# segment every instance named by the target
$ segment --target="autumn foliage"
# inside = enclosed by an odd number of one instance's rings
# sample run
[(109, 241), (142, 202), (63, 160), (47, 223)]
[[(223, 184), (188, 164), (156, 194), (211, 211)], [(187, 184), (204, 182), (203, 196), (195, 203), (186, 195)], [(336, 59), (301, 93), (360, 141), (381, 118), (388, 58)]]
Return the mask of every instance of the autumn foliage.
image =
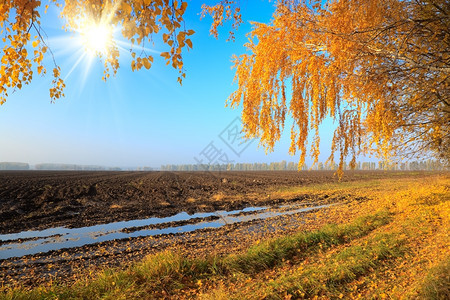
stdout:
[[(46, 69), (42, 63), (45, 55), (48, 51), (48, 47), (43, 43), (40, 42), (42, 38), (39, 34), (40, 22), (40, 16), (38, 9), (41, 5), (40, 1), (36, 1), (18, 0), (14, 1), (4, 1), (0, 6), (0, 22), (3, 46), (1, 57), (0, 76), (0, 105), (5, 102), (9, 90), (21, 89), (23, 85), (31, 83), (34, 71), (40, 74), (46, 73)], [(53, 69), (53, 85), (50, 89), (50, 95), (53, 100), (63, 95), (62, 91), (64, 87), (64, 83), (60, 77), (60, 69), (55, 65)], [(30, 54), (27, 45), (30, 41), (34, 50)], [(37, 35), (32, 38), (31, 31), (36, 31)], [(32, 71), (35, 65), (36, 70)]]
[(437, 154), (448, 160), (449, 155), (450, 121), (449, 113), (450, 35), (450, 7), (448, 1), (401, 1), (397, 0), (373, 1), (329, 1), (323, 5), (318, 1), (280, 1), (270, 24), (253, 23), (254, 28), (249, 34), (250, 41), (246, 46), (250, 53), (233, 58), (238, 88), (229, 98), (230, 107), (243, 106), (242, 117), (247, 135), (251, 137), (258, 136), (266, 149), (271, 150), (279, 139), (288, 116), (292, 117), (290, 153), (301, 152), (299, 166), (303, 165), (307, 151), (309, 132), (314, 132), (311, 148), (312, 156), (317, 163), (319, 155), (319, 126), (326, 117), (331, 116), (337, 125), (334, 135), (329, 161), (333, 164), (335, 152), (339, 154), (339, 165), (341, 170), (347, 156), (352, 157), (351, 164), (355, 164), (357, 155), (372, 153), (387, 159), (393, 154), (407, 156)]
[[(139, 70), (143, 67), (149, 70), (154, 59), (152, 55), (145, 52), (140, 46), (144, 46), (148, 43), (152, 43), (154, 35), (161, 34), (164, 41), (169, 47), (169, 51), (160, 53), (172, 67), (178, 70), (180, 75), (178, 79), (179, 83), (184, 78), (182, 52), (182, 48), (192, 48), (192, 42), (188, 37), (194, 33), (193, 29), (185, 30), (183, 17), (188, 5), (186, 1), (148, 0), (142, 1), (127, 0), (123, 1), (110, 1), (84, 0), (82, 1), (66, 1), (61, 14), (67, 19), (68, 28), (72, 30), (79, 30), (89, 22), (105, 24), (121, 28), (122, 36), (131, 43), (131, 54), (133, 58), (131, 65), (132, 70)], [(110, 67), (115, 74), (119, 66), (118, 59), (119, 54), (112, 36), (109, 50), (105, 58), (105, 76), (109, 77)]]
[[(49, 4), (61, 7), (61, 15), (65, 21), (65, 30), (83, 32), (93, 25), (102, 25), (111, 28), (115, 27), (120, 28), (123, 37), (129, 41), (131, 45), (130, 51), (132, 56), (131, 68), (136, 71), (144, 67), (149, 70), (154, 59), (152, 55), (145, 52), (144, 48), (146, 43), (151, 43), (155, 35), (162, 35), (163, 42), (168, 46), (168, 51), (160, 54), (173, 68), (179, 71), (178, 81), (181, 82), (185, 75), (183, 69), (182, 48), (192, 48), (192, 43), (189, 37), (195, 30), (185, 30), (183, 17), (188, 5), (187, 1), (150, 0), (140, 1), (129, 0), (117, 1), (80, 0), (68, 1), (51, 0)], [(47, 70), (43, 63), (44, 57), (49, 55), (53, 60), (53, 85), (50, 89), (50, 96), (52, 100), (62, 97), (65, 85), (61, 77), (61, 72), (47, 42), (45, 32), (41, 26), (41, 13), (43, 8), (39, 0), (7, 0), (0, 3), (0, 25), (2, 29), (3, 50), (1, 54), (0, 87), (0, 105), (5, 102), (10, 91), (21, 89), (23, 85), (30, 83), (35, 73), (44, 74)], [(112, 72), (114, 75), (119, 67), (119, 52), (111, 30), (108, 37), (107, 52), (96, 54), (104, 60), (104, 79), (108, 78)], [(28, 51), (31, 47), (33, 52)]]

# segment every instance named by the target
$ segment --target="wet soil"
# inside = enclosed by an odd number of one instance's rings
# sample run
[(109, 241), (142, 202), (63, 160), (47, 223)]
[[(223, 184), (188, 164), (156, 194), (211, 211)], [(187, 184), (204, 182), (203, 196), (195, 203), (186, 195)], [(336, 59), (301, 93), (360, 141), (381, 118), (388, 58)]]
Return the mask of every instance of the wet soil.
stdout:
[(177, 252), (187, 256), (194, 257), (213, 255), (223, 255), (243, 250), (247, 248), (258, 240), (265, 239), (279, 235), (298, 231), (305, 222), (315, 219), (314, 210), (291, 215), (284, 215), (273, 218), (231, 224), (218, 228), (207, 228), (185, 233), (131, 238), (104, 242), (73, 248), (62, 249), (53, 251), (3, 260), (0, 260), (0, 285), (7, 288), (16, 286), (25, 287), (31, 287), (52, 282), (70, 284), (87, 276), (94, 276), (99, 271), (109, 268), (116, 268), (123, 269), (150, 254), (165, 250)]
[[(126, 220), (141, 219), (152, 217), (167, 217), (183, 211), (190, 213), (241, 209), (248, 206), (259, 206), (283, 202), (287, 199), (275, 199), (269, 194), (276, 189), (320, 183), (338, 182), (332, 171), (292, 171), (215, 172), (101, 172), (79, 171), (0, 171), (0, 234), (65, 226), (70, 228), (88, 226)], [(342, 181), (366, 180), (386, 177), (386, 172), (376, 172), (357, 171), (346, 172)]]
[[(0, 175), (0, 234), (19, 232), (26, 230), (39, 230), (63, 226), (74, 228), (130, 220), (171, 216), (184, 211), (190, 213), (238, 210), (251, 206), (275, 206), (288, 203), (329, 204), (346, 202), (346, 195), (298, 196), (292, 199), (280, 198), (274, 191), (286, 188), (338, 181), (331, 171), (283, 172), (109, 172), (2, 171)], [(301, 213), (226, 225), (219, 228), (207, 228), (185, 233), (120, 239), (14, 258), (0, 260), (0, 287), (32, 286), (53, 281), (62, 282), (71, 282), (97, 270), (109, 267), (124, 267), (146, 255), (166, 249), (184, 252), (188, 255), (204, 255), (228, 253), (244, 249), (258, 240), (299, 230), (306, 222), (317, 220), (313, 212)], [(412, 173), (354, 171), (346, 173), (342, 181), (363, 181), (391, 176), (400, 177), (410, 177)], [(424, 172), (416, 176), (427, 176)]]

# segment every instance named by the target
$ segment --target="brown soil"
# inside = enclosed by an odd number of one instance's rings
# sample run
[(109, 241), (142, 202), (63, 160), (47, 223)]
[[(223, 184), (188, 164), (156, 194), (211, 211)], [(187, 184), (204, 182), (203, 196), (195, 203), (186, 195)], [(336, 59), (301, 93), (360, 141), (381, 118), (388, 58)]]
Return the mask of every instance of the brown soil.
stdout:
[[(287, 199), (274, 199), (269, 193), (280, 188), (338, 181), (331, 171), (309, 171), (297, 172), (293, 171), (213, 172), (101, 172), (79, 171), (0, 171), (0, 234), (11, 233), (34, 229), (38, 230), (60, 226), (73, 227), (81, 227), (118, 221), (170, 216), (183, 211), (190, 213), (240, 209), (247, 206), (257, 206), (282, 202)], [(353, 171), (345, 173), (343, 181), (365, 180), (386, 177), (390, 173), (382, 172)]]
[(140, 237), (109, 241), (96, 244), (91, 244), (76, 248), (63, 249), (40, 254), (26, 256), (4, 260), (0, 260), (0, 287), (26, 286), (31, 287), (51, 282), (66, 283), (71, 283), (87, 276), (94, 275), (99, 271), (108, 268), (124, 268), (150, 254), (165, 250), (180, 252), (187, 256), (196, 257), (210, 255), (220, 255), (245, 249), (259, 239), (266, 239), (284, 233), (299, 231), (299, 217), (303, 221), (313, 218), (313, 213), (303, 213), (302, 216), (283, 216), (279, 218), (232, 224), (219, 228), (209, 228), (181, 234), (172, 234), (149, 237)]
[[(220, 173), (182, 172), (108, 172), (2, 171), (0, 175), (0, 233), (9, 233), (32, 229), (42, 229), (60, 226), (79, 227), (125, 220), (172, 215), (182, 211), (192, 212), (240, 209), (247, 206), (273, 205), (285, 202), (296, 201), (303, 203), (343, 203), (345, 195), (323, 195), (312, 198), (307, 195), (299, 196), (295, 199), (277, 198), (275, 191), (285, 188), (311, 184), (337, 182), (331, 171), (289, 172), (224, 172)], [(209, 228), (186, 233), (124, 239), (110, 241), (15, 258), (0, 260), (0, 286), (6, 287), (21, 286), (33, 286), (51, 281), (72, 282), (103, 268), (112, 267), (123, 268), (149, 254), (166, 249), (172, 249), (192, 256), (228, 253), (244, 249), (256, 241), (291, 232), (308, 229), (330, 220), (316, 217), (313, 211), (263, 220), (231, 224), (215, 229)], [(426, 176), (423, 172), (412, 173), (355, 171), (345, 173), (343, 181), (367, 180), (392, 176), (396, 178), (415, 175)]]

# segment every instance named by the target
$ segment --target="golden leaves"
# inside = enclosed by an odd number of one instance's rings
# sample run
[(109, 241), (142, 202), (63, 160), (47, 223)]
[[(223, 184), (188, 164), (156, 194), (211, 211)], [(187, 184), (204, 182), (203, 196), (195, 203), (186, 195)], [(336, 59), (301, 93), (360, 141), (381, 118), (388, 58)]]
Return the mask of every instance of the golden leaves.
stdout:
[(122, 6), (121, 8), (124, 13), (128, 15), (129, 14), (131, 14), (132, 10), (132, 9), (131, 5), (126, 2), (122, 2)]
[(188, 46), (189, 48), (193, 48), (193, 45), (191, 40), (190, 39), (186, 39), (185, 42)]
[[(246, 46), (251, 53), (234, 58), (235, 78), (239, 88), (229, 97), (228, 105), (236, 107), (243, 103), (242, 120), (247, 134), (260, 137), (262, 145), (270, 152), (284, 127), (285, 113), (289, 113), (293, 119), (290, 154), (300, 151), (300, 166), (304, 160), (310, 131), (314, 132), (311, 148), (311, 155), (317, 163), (319, 154), (319, 126), (328, 115), (337, 122), (329, 162), (333, 163), (335, 151), (340, 154), (340, 170), (346, 158), (351, 155), (351, 166), (357, 155), (371, 150), (387, 159), (402, 135), (416, 136), (420, 131), (436, 141), (434, 125), (447, 121), (446, 130), (448, 136), (449, 129), (448, 114), (445, 109), (446, 100), (434, 98), (441, 108), (431, 107), (428, 103), (432, 93), (447, 94), (449, 82), (444, 70), (420, 65), (419, 59), (433, 56), (428, 49), (436, 49), (436, 53), (444, 53), (444, 46), (431, 38), (427, 32), (439, 32), (442, 38), (446, 29), (434, 6), (436, 21), (421, 33), (415, 30), (423, 25), (410, 21), (422, 19), (423, 7), (418, 4), (395, 1), (369, 1), (355, 3), (350, 1), (334, 1), (323, 8), (316, 2), (314, 8), (303, 2), (286, 1), (278, 4), (272, 23), (266, 24), (254, 23)], [(217, 35), (217, 26), (222, 24), (223, 7), (205, 7), (203, 11), (212, 14), (215, 21), (212, 34)], [(286, 103), (285, 86), (291, 86), (290, 105)], [(443, 60), (438, 55), (429, 61), (434, 64)], [(420, 124), (416, 127), (404, 126), (409, 122)], [(412, 106), (409, 99), (416, 99)], [(427, 126), (428, 121), (434, 126)]]
[(54, 78), (52, 82), (52, 88), (50, 88), (50, 98), (54, 101), (59, 98), (64, 97), (64, 95), (63, 91), (65, 87), (65, 83), (64, 82), (60, 77), (60, 68), (56, 66), (53, 70), (53, 76)]
[[(132, 45), (145, 43), (145, 41), (152, 42), (152, 34), (157, 34), (162, 30), (166, 30), (162, 34), (163, 42), (169, 46), (169, 51), (162, 51), (161, 56), (166, 59), (166, 63), (179, 71), (179, 76), (178, 80), (181, 84), (181, 79), (185, 77), (183, 67), (182, 51), (184, 47), (192, 48), (192, 41), (186, 38), (195, 32), (192, 30), (180, 30), (183, 22), (183, 16), (188, 6), (187, 1), (176, 1), (172, 2), (166, 1), (145, 1), (140, 4), (134, 1), (126, 1), (125, 12), (122, 12), (114, 18), (114, 22), (123, 22), (124, 26), (122, 32), (123, 36), (130, 40)], [(153, 56), (145, 54), (142, 50), (143, 56), (136, 58), (136, 52), (131, 48), (133, 60), (131, 63), (132, 70), (139, 70), (141, 67), (150, 68), (153, 61)], [(139, 16), (127, 15), (128, 7), (129, 4), (133, 11), (139, 11)]]
[[(109, 27), (120, 26), (122, 35), (131, 42), (132, 46), (130, 52), (133, 59), (131, 63), (131, 70), (150, 69), (153, 62), (153, 56), (145, 53), (145, 43), (153, 43), (154, 35), (162, 33), (163, 40), (170, 50), (162, 55), (171, 66), (179, 71), (178, 83), (184, 78), (182, 49), (194, 47), (189, 37), (195, 33), (192, 29), (187, 30), (181, 27), (185, 23), (183, 18), (188, 6), (187, 1), (148, 0), (140, 1), (129, 0), (115, 1), (100, 1), (88, 0), (66, 1), (62, 4), (55, 0), (51, 0), (50, 4), (62, 8), (62, 15), (66, 21), (65, 28), (76, 31), (89, 24), (96, 25), (101, 24)], [(3, 43), (5, 44), (1, 55), (0, 104), (4, 103), (8, 95), (7, 90), (19, 88), (31, 82), (33, 73), (32, 68), (36, 67), (37, 73), (42, 75), (46, 73), (46, 69), (42, 64), (45, 55), (49, 54), (40, 33), (40, 16), (37, 10), (41, 5), (41, 1), (35, 0), (12, 0), (0, 5), (0, 24)], [(105, 51), (95, 52), (104, 61), (104, 73), (103, 80), (109, 78), (111, 73), (115, 74), (119, 66), (119, 50), (111, 33)], [(60, 76), (61, 71), (55, 62), (52, 85), (50, 89), (50, 96), (53, 101), (63, 96), (64, 83)], [(27, 45), (31, 38), (30, 32), (34, 30), (37, 35), (30, 44), (34, 50), (30, 54)], [(22, 12), (13, 19), (10, 15), (11, 11)], [(47, 4), (45, 10), (49, 9)]]
[[(147, 70), (150, 69), (151, 65), (151, 61), (147, 58), (144, 58), (142, 61), (142, 62), (144, 66)], [(149, 58), (153, 59), (152, 57)]]
[(213, 22), (210, 29), (210, 34), (217, 38), (218, 36), (218, 27), (222, 26), (225, 21), (233, 20), (232, 27), (233, 30), (229, 32), (229, 36), (228, 40), (234, 40), (234, 33), (243, 22), (241, 18), (240, 8), (236, 0), (222, 0), (217, 4), (213, 6), (203, 4), (202, 7), (201, 18), (203, 18), (207, 15), (211, 15), (213, 19)]
[[(32, 67), (34, 61), (39, 67), (42, 60), (39, 55), (32, 60), (29, 57), (29, 53), (27, 49), (27, 44), (31, 37), (29, 29), (34, 23), (39, 15), (35, 9), (38, 5), (37, 1), (12, 1), (4, 3), (0, 7), (0, 25), (3, 36), (2, 40), (4, 44), (1, 55), (0, 80), (0, 104), (4, 103), (8, 94), (8, 89), (21, 89), (24, 84), (28, 84), (32, 79), (33, 72)], [(10, 15), (11, 9), (16, 9), (16, 11), (21, 11), (21, 14), (13, 17)], [(39, 47), (39, 42), (35, 41), (31, 44), (35, 47)]]
[(162, 52), (160, 55), (166, 59), (169, 59), (170, 57), (170, 53), (168, 52)]

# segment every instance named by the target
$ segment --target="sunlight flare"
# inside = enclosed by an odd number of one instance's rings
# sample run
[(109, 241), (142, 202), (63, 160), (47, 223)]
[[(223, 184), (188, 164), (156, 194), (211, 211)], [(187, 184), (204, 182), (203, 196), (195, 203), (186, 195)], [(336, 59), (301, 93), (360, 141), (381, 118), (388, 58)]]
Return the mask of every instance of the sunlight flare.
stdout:
[(109, 52), (112, 45), (112, 26), (107, 24), (99, 23), (88, 23), (80, 29), (80, 34), (81, 42), (85, 49), (88, 54), (95, 55), (108, 56), (108, 52)]

